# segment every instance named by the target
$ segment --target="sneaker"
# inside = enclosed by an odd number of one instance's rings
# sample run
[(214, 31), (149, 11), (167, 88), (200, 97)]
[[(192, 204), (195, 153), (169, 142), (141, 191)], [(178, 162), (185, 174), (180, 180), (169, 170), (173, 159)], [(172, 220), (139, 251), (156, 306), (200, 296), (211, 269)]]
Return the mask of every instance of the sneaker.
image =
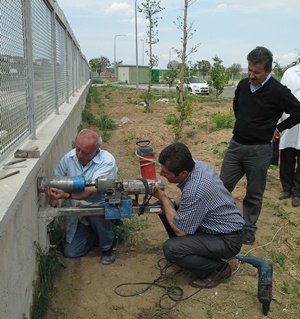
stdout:
[(246, 245), (252, 245), (255, 241), (255, 236), (254, 232), (248, 229), (244, 230), (243, 244), (244, 243)]
[(116, 257), (116, 256), (113, 250), (111, 249), (107, 251), (103, 251), (102, 255), (100, 259), (100, 263), (104, 265), (108, 265), (113, 263), (115, 261)]

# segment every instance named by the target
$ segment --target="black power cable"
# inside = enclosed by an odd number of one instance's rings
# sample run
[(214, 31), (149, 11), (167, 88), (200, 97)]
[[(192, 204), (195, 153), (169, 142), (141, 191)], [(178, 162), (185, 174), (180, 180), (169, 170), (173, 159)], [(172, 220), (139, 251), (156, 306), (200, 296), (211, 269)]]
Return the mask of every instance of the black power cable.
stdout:
[[(198, 293), (198, 292), (204, 288), (199, 288), (196, 292), (184, 298), (183, 299), (184, 293), (183, 288), (173, 285), (169, 286), (160, 284), (168, 280), (167, 271), (173, 264), (169, 263), (165, 258), (161, 258), (158, 262), (158, 266), (160, 270), (160, 276), (151, 282), (124, 283), (117, 286), (114, 291), (118, 295), (122, 297), (131, 297), (140, 295), (146, 292), (152, 287), (156, 287), (164, 289), (165, 292), (163, 294), (159, 299), (158, 303), (160, 308), (165, 310), (169, 310), (173, 308), (178, 305), (182, 301), (184, 301), (189, 299)], [(131, 293), (123, 293), (118, 290), (126, 286), (136, 286), (138, 285), (146, 285), (146, 287), (139, 292)], [(169, 307), (163, 306), (163, 304), (166, 299), (170, 300), (174, 303)], [(180, 268), (173, 276), (175, 276), (183, 270)], [(164, 266), (162, 266), (162, 261), (166, 262)]]

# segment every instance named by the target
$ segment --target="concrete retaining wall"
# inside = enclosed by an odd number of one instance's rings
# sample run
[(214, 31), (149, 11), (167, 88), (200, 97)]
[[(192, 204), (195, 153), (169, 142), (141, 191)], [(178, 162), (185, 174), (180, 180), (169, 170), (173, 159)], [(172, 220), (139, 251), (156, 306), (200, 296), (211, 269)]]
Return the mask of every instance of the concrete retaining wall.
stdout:
[[(15, 168), (21, 172), (15, 175), (0, 180), (0, 281), (0, 319), (16, 319), (29, 318), (33, 294), (33, 283), (36, 278), (37, 270), (35, 242), (44, 246), (47, 242), (45, 227), (39, 223), (38, 213), (48, 202), (43, 194), (37, 194), (37, 177), (44, 176), (51, 176), (53, 170), (59, 160), (67, 151), (71, 149), (81, 122), (81, 113), (85, 106), (86, 97), (89, 87), (88, 83), (72, 97), (69, 102), (62, 105), (59, 110), (59, 114), (53, 114), (37, 129), (36, 140), (26, 140), (19, 149), (27, 149), (35, 146), (39, 146), (40, 158), (30, 158), (20, 164), (26, 164), (26, 168)], [(5, 162), (13, 160), (13, 155), (16, 150), (12, 150), (12, 154)], [(2, 169), (4, 163), (0, 163)]]

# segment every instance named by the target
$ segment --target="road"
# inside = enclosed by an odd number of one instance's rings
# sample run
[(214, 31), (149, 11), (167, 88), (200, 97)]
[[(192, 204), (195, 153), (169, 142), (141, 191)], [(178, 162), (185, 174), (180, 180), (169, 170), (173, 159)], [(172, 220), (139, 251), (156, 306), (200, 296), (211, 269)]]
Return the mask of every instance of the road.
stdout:
[[(235, 86), (225, 86), (223, 93), (222, 92), (221, 97), (228, 98), (234, 98)], [(176, 86), (169, 88), (169, 86), (162, 84), (153, 84), (151, 89), (155, 89), (165, 91), (174, 91), (176, 90)], [(136, 84), (117, 84), (115, 83), (114, 85), (119, 87), (123, 87), (136, 88)], [(148, 85), (146, 84), (139, 84), (138, 87), (140, 89), (146, 89)]]

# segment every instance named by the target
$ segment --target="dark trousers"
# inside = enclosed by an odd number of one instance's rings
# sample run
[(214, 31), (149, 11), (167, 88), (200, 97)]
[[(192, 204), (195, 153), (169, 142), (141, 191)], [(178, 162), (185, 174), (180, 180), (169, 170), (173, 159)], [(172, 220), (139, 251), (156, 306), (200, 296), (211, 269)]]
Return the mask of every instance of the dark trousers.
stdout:
[(300, 197), (300, 150), (293, 148), (287, 148), (280, 151), (280, 177), (282, 188), (284, 192), (291, 192), (294, 197)]
[(239, 253), (243, 242), (243, 237), (242, 233), (238, 234), (217, 235), (213, 235), (201, 232), (197, 232), (192, 235), (189, 235), (177, 237), (171, 228), (165, 216), (166, 215), (159, 215), (170, 237), (163, 245), (163, 251), (167, 260), (173, 264), (190, 271), (198, 277), (203, 278), (213, 271), (221, 268), (225, 266), (223, 259), (227, 260), (233, 257)]
[(231, 193), (241, 178), (245, 175), (247, 179), (246, 194), (243, 200), (243, 215), (245, 222), (245, 228), (254, 231), (257, 229), (256, 223), (259, 217), (261, 211), (264, 191), (266, 185), (267, 173), (271, 160), (273, 151), (272, 144), (252, 145), (246, 145), (238, 143), (233, 140), (231, 140), (224, 159), (222, 165), (220, 177), (228, 191)]

